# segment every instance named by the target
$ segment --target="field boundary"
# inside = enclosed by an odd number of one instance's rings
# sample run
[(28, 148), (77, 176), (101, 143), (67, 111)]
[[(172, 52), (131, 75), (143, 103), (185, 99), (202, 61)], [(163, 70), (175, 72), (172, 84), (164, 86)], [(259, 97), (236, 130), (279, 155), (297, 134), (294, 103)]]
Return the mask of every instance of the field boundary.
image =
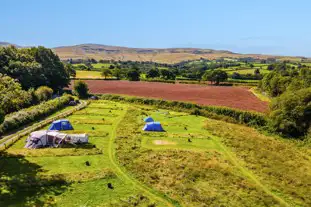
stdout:
[(56, 120), (57, 119), (65, 117), (71, 115), (71, 114), (84, 108), (88, 105), (88, 102), (86, 101), (81, 101), (81, 102), (79, 105), (72, 109), (47, 119), (45, 119), (38, 123), (28, 127), (13, 134), (8, 136), (4, 136), (1, 140), (2, 141), (0, 144), (0, 152), (5, 150), (8, 148), (21, 138), (26, 135), (30, 133), (35, 130), (39, 129), (48, 124)]

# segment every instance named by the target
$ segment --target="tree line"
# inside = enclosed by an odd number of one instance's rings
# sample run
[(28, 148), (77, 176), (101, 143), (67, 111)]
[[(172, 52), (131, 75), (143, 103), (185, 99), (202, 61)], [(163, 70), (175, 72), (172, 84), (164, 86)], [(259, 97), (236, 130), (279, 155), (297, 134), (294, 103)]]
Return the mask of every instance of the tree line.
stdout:
[(307, 67), (292, 67), (285, 62), (281, 63), (270, 65), (270, 67), (273, 71), (265, 75), (259, 85), (260, 90), (273, 98), (270, 107), (271, 111), (269, 115), (270, 119), (270, 125), (271, 129), (285, 136), (296, 137), (311, 136), (311, 70)]
[(0, 47), (0, 123), (3, 121), (5, 114), (11, 113), (49, 99), (51, 98), (53, 93), (60, 93), (64, 87), (67, 87), (70, 82), (70, 75), (74, 75), (75, 71), (70, 65), (63, 64), (57, 55), (51, 50), (43, 47), (23, 48), (19, 49), (13, 46), (7, 47)]

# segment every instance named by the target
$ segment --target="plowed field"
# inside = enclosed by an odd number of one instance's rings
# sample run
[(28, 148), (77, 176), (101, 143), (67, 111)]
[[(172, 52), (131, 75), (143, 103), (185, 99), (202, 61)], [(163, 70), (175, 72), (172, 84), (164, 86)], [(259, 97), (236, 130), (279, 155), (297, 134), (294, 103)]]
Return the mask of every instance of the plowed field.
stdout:
[(140, 82), (118, 81), (89, 80), (88, 80), (86, 80), (91, 93), (106, 94), (118, 94), (144, 97), (148, 97), (160, 99), (182, 101), (195, 103), (205, 105), (223, 106), (245, 110), (248, 110), (260, 112), (264, 112), (268, 110), (268, 104), (260, 100), (246, 88), (242, 87), (209, 86), (189, 84), (173, 84), (149, 82)]

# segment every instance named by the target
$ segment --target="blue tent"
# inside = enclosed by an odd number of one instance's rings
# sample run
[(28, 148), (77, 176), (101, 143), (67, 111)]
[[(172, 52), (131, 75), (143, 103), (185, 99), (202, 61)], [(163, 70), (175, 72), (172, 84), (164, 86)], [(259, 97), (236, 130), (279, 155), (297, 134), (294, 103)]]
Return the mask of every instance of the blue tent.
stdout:
[(153, 118), (151, 117), (146, 117), (144, 120), (144, 122), (154, 122)]
[(164, 131), (160, 123), (161, 122), (149, 122), (148, 124), (147, 122), (143, 129), (145, 131)]
[(61, 120), (57, 120), (52, 123), (48, 130), (73, 130), (73, 128), (69, 121), (65, 119)]

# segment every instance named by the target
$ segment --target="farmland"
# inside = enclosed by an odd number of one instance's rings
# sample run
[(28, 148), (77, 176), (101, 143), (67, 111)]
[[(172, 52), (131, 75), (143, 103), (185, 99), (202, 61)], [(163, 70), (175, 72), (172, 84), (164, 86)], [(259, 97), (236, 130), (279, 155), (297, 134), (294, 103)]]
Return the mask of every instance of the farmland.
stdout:
[(268, 109), (267, 103), (261, 101), (246, 88), (240, 87), (224, 87), (187, 84), (169, 84), (161, 83), (139, 82), (117, 81), (86, 80), (91, 93), (104, 94), (110, 93), (111, 94), (119, 94), (135, 96), (158, 98), (169, 100), (185, 101), (205, 105), (225, 106), (240, 109), (264, 112)]
[[(0, 206), (129, 206), (219, 206), (223, 205), (238, 206), (310, 206), (311, 164), (310, 152), (308, 148), (278, 137), (264, 135), (252, 128), (240, 125), (232, 124), (186, 113), (160, 109), (144, 105), (136, 105), (100, 100), (91, 102), (86, 108), (76, 112), (68, 117), (74, 128), (70, 133), (89, 133), (89, 144), (85, 145), (62, 148), (51, 148), (31, 150), (23, 148), (26, 137), (19, 140), (11, 147), (5, 151), (0, 160), (1, 172), (0, 184), (1, 182)], [(149, 115), (161, 123), (165, 132), (145, 132), (141, 130), (144, 125), (143, 118)], [(113, 189), (108, 187), (108, 182), (112, 185)], [(86, 165), (87, 160), (91, 165)]]
[(76, 78), (80, 79), (79, 78), (93, 79), (104, 78), (100, 75), (102, 74), (98, 71), (85, 71), (77, 70), (76, 73)]

